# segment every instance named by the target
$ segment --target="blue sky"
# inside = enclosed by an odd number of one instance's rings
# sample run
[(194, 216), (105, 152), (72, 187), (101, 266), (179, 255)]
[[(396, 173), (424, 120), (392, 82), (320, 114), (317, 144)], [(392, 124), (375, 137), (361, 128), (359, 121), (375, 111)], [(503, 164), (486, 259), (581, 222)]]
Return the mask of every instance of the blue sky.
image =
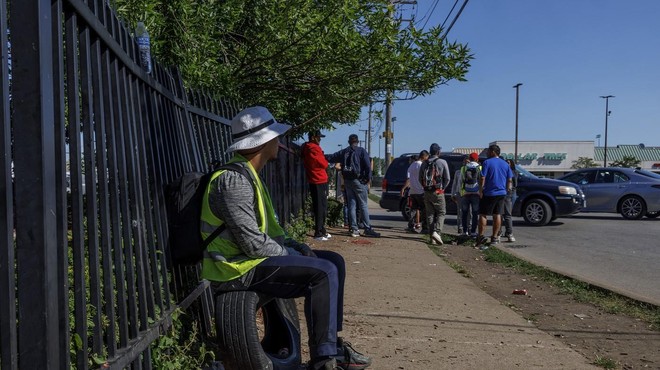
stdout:
[[(515, 139), (515, 83), (521, 83), (519, 109), (519, 140), (561, 141), (566, 140), (593, 140), (597, 146), (596, 135), (601, 134), (600, 144), (604, 145), (605, 117), (605, 100), (598, 96), (615, 95), (609, 100), (608, 145), (644, 143), (648, 146), (660, 146), (660, 0), (471, 0), (450, 32), (447, 39), (468, 44), (475, 57), (465, 82), (452, 81), (440, 87), (431, 95), (413, 100), (395, 102), (393, 109), (394, 157), (406, 152), (418, 152), (436, 141), (446, 152), (455, 147), (486, 147), (490, 141)], [(356, 133), (362, 138), (367, 127), (367, 112), (365, 108), (360, 122), (327, 133), (321, 144), (327, 154), (345, 145), (349, 134)], [(428, 24), (440, 24), (447, 16), (454, 1), (440, 0)], [(416, 11), (417, 20), (426, 14), (435, 0), (419, 0), (416, 8), (409, 5), (403, 9), (404, 16)], [(384, 139), (378, 139), (384, 128), (384, 123), (373, 134), (371, 156), (384, 157)], [(378, 128), (380, 122), (374, 122), (373, 127)]]

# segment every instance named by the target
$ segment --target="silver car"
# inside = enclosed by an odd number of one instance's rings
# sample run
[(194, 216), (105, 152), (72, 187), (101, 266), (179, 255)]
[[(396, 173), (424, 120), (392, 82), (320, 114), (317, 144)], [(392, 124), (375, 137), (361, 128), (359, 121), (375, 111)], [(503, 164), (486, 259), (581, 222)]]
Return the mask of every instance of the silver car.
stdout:
[(660, 175), (649, 171), (631, 168), (609, 167), (605, 168), (590, 168), (578, 170), (565, 175), (559, 179), (574, 183), (580, 186), (585, 195), (586, 201), (586, 207), (582, 208), (581, 212), (607, 212), (620, 213), (625, 219), (639, 219), (645, 216), (649, 218), (656, 218), (660, 213)]

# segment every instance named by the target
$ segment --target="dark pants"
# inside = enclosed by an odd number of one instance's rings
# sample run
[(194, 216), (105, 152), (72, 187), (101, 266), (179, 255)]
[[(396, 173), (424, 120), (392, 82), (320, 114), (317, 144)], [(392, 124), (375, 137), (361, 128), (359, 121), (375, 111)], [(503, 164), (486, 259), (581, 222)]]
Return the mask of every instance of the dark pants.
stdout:
[(314, 237), (325, 236), (327, 233), (325, 227), (325, 223), (327, 212), (327, 194), (328, 186), (327, 182), (322, 184), (309, 184), (309, 189), (312, 201), (312, 207), (315, 223)]
[(337, 354), (337, 332), (342, 330), (343, 314), (343, 304), (345, 273), (345, 262), (341, 255), (330, 251), (314, 251), (318, 258), (293, 255), (269, 257), (253, 269), (251, 281), (247, 283), (247, 290), (253, 291), (280, 298), (289, 298), (304, 297), (304, 307), (309, 339), (310, 354), (312, 358), (320, 356), (327, 356)]
[(471, 233), (475, 233), (477, 229), (478, 224), (478, 220), (479, 208), (480, 199), (478, 194), (466, 194), (461, 198), (462, 220), (464, 230), (467, 234), (468, 217), (471, 213), (471, 227), (469, 231)]

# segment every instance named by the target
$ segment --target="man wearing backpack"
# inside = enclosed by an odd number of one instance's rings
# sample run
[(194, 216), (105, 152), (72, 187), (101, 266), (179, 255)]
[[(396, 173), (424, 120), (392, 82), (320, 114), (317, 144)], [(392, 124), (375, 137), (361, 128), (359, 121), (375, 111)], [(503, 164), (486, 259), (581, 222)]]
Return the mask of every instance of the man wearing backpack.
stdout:
[(377, 232), (371, 227), (368, 209), (368, 185), (371, 180), (371, 160), (369, 154), (365, 149), (359, 146), (359, 137), (355, 134), (351, 134), (348, 140), (349, 146), (334, 153), (326, 156), (326, 160), (331, 163), (341, 163), (341, 171), (346, 191), (348, 206), (348, 214), (351, 236), (356, 237), (360, 237), (359, 225), (358, 225), (356, 208), (359, 206), (361, 217), (361, 221), (364, 226), (364, 235), (372, 237), (380, 237), (380, 233)]
[(211, 281), (216, 292), (231, 290), (248, 290), (279, 298), (305, 297), (305, 314), (308, 327), (311, 360), (307, 369), (322, 370), (340, 369), (362, 370), (371, 364), (371, 359), (354, 350), (349, 343), (337, 337), (337, 332), (342, 330), (345, 262), (339, 254), (328, 251), (312, 251), (307, 245), (289, 239), (278, 222), (269, 193), (258, 174), (268, 161), (277, 159), (279, 146), (278, 138), (290, 129), (289, 125), (278, 123), (265, 107), (251, 107), (240, 112), (232, 121), (232, 133), (233, 143), (226, 151), (236, 153), (229, 162), (239, 164), (247, 169), (247, 177), (237, 171), (221, 170), (215, 173), (210, 181), (202, 204), (201, 223), (201, 232), (203, 239), (220, 227), (226, 227), (207, 247), (202, 266), (202, 277)]
[[(462, 219), (462, 224), (465, 225), (465, 234), (468, 234), (475, 238), (478, 224), (479, 204), (480, 200), (479, 191), (482, 169), (478, 162), (479, 156), (474, 152), (469, 155), (469, 162), (464, 165), (460, 171), (460, 178), (459, 182), (460, 186)], [(468, 220), (468, 216), (471, 212), (472, 217), (469, 231), (467, 230)]]
[(309, 186), (309, 190), (312, 201), (312, 207), (315, 223), (314, 240), (326, 241), (332, 236), (325, 230), (325, 223), (327, 212), (327, 202), (328, 180), (327, 170), (328, 162), (325, 158), (323, 151), (319, 145), (322, 137), (326, 137), (318, 129), (308, 133), (309, 141), (302, 145), (301, 154), (306, 172), (306, 175)]
[(429, 148), (430, 157), (424, 162), (420, 168), (419, 180), (424, 189), (424, 204), (427, 220), (430, 239), (430, 243), (442, 245), (443, 243), (441, 236), (446, 212), (446, 204), (444, 194), (444, 190), (450, 182), (449, 168), (447, 162), (439, 157), (441, 149), (438, 144), (434, 143)]

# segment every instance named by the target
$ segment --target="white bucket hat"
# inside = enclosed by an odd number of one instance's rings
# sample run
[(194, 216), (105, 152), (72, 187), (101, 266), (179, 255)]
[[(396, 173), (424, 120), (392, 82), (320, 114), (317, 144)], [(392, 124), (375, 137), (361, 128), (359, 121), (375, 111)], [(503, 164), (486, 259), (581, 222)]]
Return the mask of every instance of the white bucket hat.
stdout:
[(232, 120), (232, 135), (233, 143), (227, 150), (227, 152), (256, 148), (283, 134), (289, 130), (291, 126), (286, 124), (278, 123), (270, 112), (265, 107), (257, 106), (253, 106), (245, 109), (237, 114)]

